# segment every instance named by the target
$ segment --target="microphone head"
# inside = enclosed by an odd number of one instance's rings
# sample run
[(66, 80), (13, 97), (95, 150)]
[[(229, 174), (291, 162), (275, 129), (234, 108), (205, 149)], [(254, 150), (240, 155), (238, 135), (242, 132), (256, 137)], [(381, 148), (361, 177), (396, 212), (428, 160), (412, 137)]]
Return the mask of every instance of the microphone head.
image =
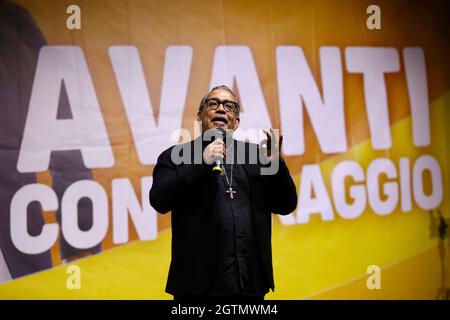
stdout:
[(223, 138), (222, 139), (226, 136), (226, 132), (225, 129), (224, 129), (220, 127), (216, 129), (217, 133), (217, 137), (219, 138)]

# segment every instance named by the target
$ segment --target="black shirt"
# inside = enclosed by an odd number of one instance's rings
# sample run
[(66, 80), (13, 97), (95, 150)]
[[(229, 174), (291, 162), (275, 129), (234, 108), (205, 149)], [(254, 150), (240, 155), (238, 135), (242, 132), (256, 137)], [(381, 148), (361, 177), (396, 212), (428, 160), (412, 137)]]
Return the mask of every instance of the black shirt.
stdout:
[[(216, 204), (212, 213), (218, 216), (221, 228), (219, 233), (218, 262), (215, 273), (207, 293), (213, 295), (243, 294), (248, 295), (265, 295), (269, 290), (270, 286), (266, 278), (262, 261), (258, 251), (253, 220), (249, 183), (247, 175), (242, 164), (224, 164), (228, 182), (225, 175), (217, 176), (214, 200)], [(232, 181), (233, 199), (230, 198), (229, 185)], [(233, 178), (231, 182), (231, 170), (233, 170)]]

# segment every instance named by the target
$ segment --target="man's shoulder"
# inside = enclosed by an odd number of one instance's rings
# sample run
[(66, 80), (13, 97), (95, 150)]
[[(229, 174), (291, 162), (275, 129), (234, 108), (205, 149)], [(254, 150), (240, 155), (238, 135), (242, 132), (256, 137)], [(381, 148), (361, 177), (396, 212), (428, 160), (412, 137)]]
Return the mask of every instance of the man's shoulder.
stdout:
[(173, 145), (167, 148), (162, 152), (161, 153), (159, 156), (159, 158), (163, 158), (167, 156), (168, 155), (170, 155), (173, 149), (176, 145)]

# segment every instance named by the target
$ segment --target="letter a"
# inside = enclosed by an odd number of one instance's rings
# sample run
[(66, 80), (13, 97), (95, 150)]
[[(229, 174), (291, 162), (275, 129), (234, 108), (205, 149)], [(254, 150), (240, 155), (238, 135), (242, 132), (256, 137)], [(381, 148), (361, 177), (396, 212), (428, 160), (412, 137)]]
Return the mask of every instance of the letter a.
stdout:
[(367, 7), (366, 13), (371, 15), (367, 18), (366, 23), (367, 28), (371, 30), (376, 29), (381, 29), (381, 10), (379, 6), (377, 5), (371, 5)]
[(76, 29), (80, 30), (81, 28), (81, 10), (79, 6), (77, 5), (70, 5), (69, 7), (68, 5), (66, 12), (67, 14), (71, 14), (66, 20), (66, 27), (70, 30)]
[(71, 290), (76, 289), (81, 289), (81, 270), (79, 266), (77, 265), (71, 265), (67, 267), (66, 273), (71, 275), (67, 278), (66, 284), (67, 288)]

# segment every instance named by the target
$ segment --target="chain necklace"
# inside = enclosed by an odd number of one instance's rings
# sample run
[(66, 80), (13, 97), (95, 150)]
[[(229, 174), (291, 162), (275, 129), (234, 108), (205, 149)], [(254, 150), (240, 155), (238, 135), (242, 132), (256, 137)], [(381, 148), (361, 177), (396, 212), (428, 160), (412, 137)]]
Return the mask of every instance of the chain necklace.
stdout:
[(228, 178), (227, 171), (226, 173), (225, 165), (222, 165), (222, 166), (224, 170), (226, 181), (229, 187), (228, 188), (226, 192), (227, 193), (230, 195), (230, 199), (234, 199), (234, 194), (237, 192), (232, 188), (233, 176), (233, 163), (231, 164), (231, 168), (230, 181)]

